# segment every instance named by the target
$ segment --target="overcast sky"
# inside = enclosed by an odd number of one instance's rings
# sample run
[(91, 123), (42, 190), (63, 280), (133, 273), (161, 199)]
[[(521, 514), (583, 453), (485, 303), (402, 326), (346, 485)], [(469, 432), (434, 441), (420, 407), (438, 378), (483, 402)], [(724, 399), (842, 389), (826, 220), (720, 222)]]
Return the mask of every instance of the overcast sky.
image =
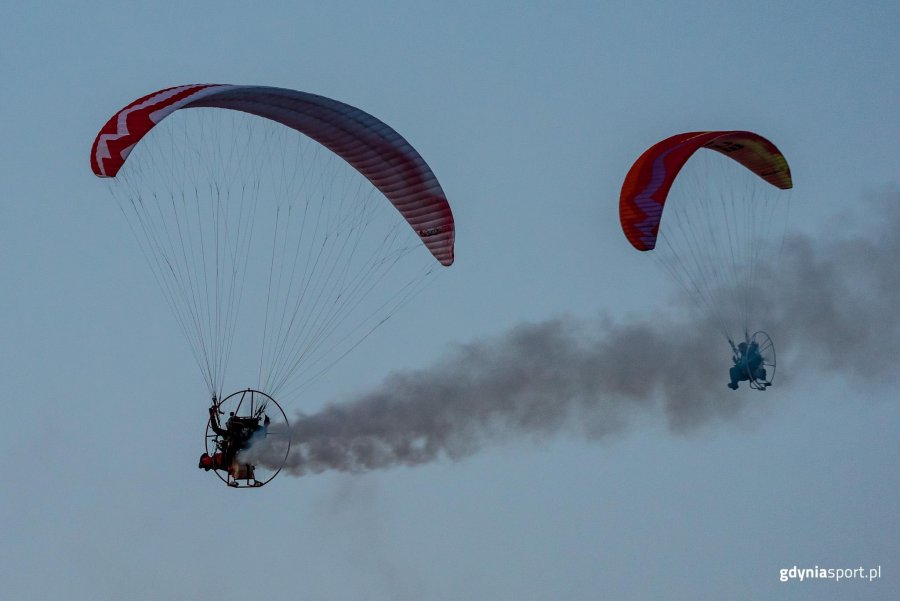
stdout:
[[(0, 498), (0, 584), (9, 599), (310, 599), (314, 600), (893, 599), (900, 597), (900, 450), (897, 375), (899, 282), (892, 267), (900, 185), (900, 6), (895, 2), (390, 2), (146, 3), (60, 2), (4, 4), (0, 24), (0, 116), (0, 369), (6, 397), (1, 448), (6, 472)], [(617, 376), (658, 367), (657, 349), (642, 349), (627, 327), (647, 323), (680, 339), (697, 334), (671, 314), (676, 287), (622, 236), (616, 215), (620, 184), (633, 160), (654, 141), (685, 130), (746, 129), (768, 136), (784, 152), (793, 173), (787, 258), (774, 278), (770, 326), (780, 350), (779, 379), (765, 395), (727, 389), (728, 348), (711, 332), (706, 350), (684, 358), (685, 383), (613, 412), (567, 413), (555, 427), (520, 428), (512, 421), (454, 458), (442, 453), (422, 466), (279, 477), (260, 491), (234, 491), (196, 467), (206, 418), (206, 385), (124, 219), (105, 186), (89, 171), (89, 149), (98, 130), (115, 111), (139, 96), (164, 87), (199, 82), (270, 85), (316, 93), (358, 106), (394, 127), (427, 159), (449, 197), (457, 225), (456, 263), (299, 398), (286, 402), (290, 416), (402, 390), (422, 391), (457, 370), (477, 381), (518, 360), (510, 334), (569, 324), (565, 340), (597, 351), (597, 384), (579, 372), (577, 381), (614, 399)], [(881, 568), (880, 580), (779, 582), (779, 569), (795, 567)], [(569, 374), (555, 351), (545, 356), (554, 374)], [(466, 348), (485, 354), (476, 365), (459, 359)], [(530, 391), (554, 407), (554, 389)], [(622, 346), (608, 345), (622, 327)]]

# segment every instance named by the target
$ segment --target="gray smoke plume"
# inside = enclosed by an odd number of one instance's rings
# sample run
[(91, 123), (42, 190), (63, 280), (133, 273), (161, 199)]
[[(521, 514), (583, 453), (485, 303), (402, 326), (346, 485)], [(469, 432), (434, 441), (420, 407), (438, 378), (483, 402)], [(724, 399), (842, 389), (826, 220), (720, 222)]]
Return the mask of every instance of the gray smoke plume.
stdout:
[[(430, 368), (391, 374), (379, 388), (348, 402), (328, 406), (314, 415), (296, 415), (291, 426), (293, 444), (285, 469), (296, 475), (333, 470), (353, 472), (426, 463), (441, 457), (456, 459), (470, 455), (486, 444), (513, 436), (542, 437), (570, 431), (595, 440), (625, 427), (635, 413), (663, 414), (673, 430), (685, 430), (715, 419), (738, 416), (745, 404), (759, 400), (747, 387), (735, 392), (726, 389), (730, 350), (707, 319), (683, 312), (622, 323), (603, 317), (587, 321), (566, 317), (535, 324), (524, 324), (497, 338), (457, 346), (446, 358)], [(875, 223), (860, 223), (858, 229), (849, 234), (847, 220), (824, 235), (788, 237), (778, 271), (769, 272), (762, 301), (768, 327), (779, 346), (779, 377), (767, 396), (789, 394), (790, 382), (814, 375), (840, 375), (882, 386), (897, 376), (891, 364), (900, 353), (900, 270), (896, 264), (900, 257), (900, 194), (893, 192), (859, 205)]]

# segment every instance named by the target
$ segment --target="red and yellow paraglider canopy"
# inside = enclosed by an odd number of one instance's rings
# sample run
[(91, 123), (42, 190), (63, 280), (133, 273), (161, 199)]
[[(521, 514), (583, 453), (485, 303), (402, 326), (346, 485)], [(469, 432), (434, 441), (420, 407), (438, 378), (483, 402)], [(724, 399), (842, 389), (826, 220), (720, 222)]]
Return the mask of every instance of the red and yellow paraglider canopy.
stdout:
[(657, 236), (664, 207), (670, 188), (687, 160), (700, 148), (714, 150), (736, 161), (777, 188), (788, 189), (792, 187), (790, 169), (784, 157), (775, 145), (764, 137), (750, 131), (708, 131), (683, 133), (672, 136), (653, 145), (642, 154), (631, 167), (622, 186), (619, 209), (621, 225), (628, 240), (638, 250), (645, 251), (655, 249)]

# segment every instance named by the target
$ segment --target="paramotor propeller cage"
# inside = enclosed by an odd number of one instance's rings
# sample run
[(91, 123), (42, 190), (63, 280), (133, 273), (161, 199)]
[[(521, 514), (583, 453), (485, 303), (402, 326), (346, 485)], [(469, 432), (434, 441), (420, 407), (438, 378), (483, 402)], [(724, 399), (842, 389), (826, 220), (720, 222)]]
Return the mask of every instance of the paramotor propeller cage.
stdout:
[[(289, 422), (281, 406), (268, 394), (251, 388), (228, 395), (217, 404), (220, 426), (231, 433), (228, 438), (216, 433), (209, 420), (207, 424), (205, 441), (207, 454), (212, 457), (217, 454), (232, 455), (233, 459), (226, 469), (212, 471), (227, 485), (234, 488), (258, 488), (270, 482), (282, 469), (290, 451)], [(257, 444), (265, 444), (265, 462), (254, 457), (252, 447)], [(235, 431), (241, 434), (235, 438)]]
[(748, 378), (750, 388), (757, 390), (764, 390), (772, 384), (776, 368), (776, 357), (774, 345), (769, 335), (763, 331), (757, 331), (747, 339), (748, 348), (752, 348), (756, 345), (762, 360), (759, 366), (755, 369), (751, 369), (748, 362), (746, 374)]

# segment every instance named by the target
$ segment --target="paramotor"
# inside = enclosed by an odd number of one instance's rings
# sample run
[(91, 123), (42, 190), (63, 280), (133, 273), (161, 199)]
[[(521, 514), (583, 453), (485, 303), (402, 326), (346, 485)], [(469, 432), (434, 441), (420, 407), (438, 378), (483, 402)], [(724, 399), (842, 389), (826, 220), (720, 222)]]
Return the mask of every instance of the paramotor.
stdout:
[[(759, 339), (771, 356), (769, 375), (750, 379), (752, 388), (763, 390), (770, 384), (774, 369), (774, 346), (768, 335), (759, 332), (752, 337), (745, 334), (766, 308), (763, 302), (767, 268), (777, 261), (784, 232), (779, 226), (786, 224), (788, 204), (780, 191), (793, 187), (790, 169), (783, 155), (772, 142), (754, 132), (733, 130), (682, 133), (658, 142), (645, 151), (630, 168), (620, 193), (619, 214), (624, 235), (635, 249), (651, 253), (671, 276), (714, 321), (731, 346), (736, 349), (730, 332), (744, 332), (744, 345)], [(717, 152), (694, 154), (702, 148)]]
[[(435, 271), (435, 262), (448, 267), (454, 260), (455, 227), (451, 209), (437, 178), (419, 153), (393, 128), (362, 110), (330, 98), (288, 89), (258, 86), (196, 84), (164, 89), (141, 97), (114, 114), (97, 134), (89, 160), (94, 174), (105, 179), (135, 235), (203, 375), (211, 397), (222, 400), (227, 378), (257, 382), (247, 393), (267, 400), (267, 407), (285, 415), (273, 398), (289, 398), (322, 374), (417, 294)], [(252, 477), (232, 477), (236, 482), (264, 483), (260, 465), (254, 465)], [(207, 449), (211, 462), (221, 450)]]

